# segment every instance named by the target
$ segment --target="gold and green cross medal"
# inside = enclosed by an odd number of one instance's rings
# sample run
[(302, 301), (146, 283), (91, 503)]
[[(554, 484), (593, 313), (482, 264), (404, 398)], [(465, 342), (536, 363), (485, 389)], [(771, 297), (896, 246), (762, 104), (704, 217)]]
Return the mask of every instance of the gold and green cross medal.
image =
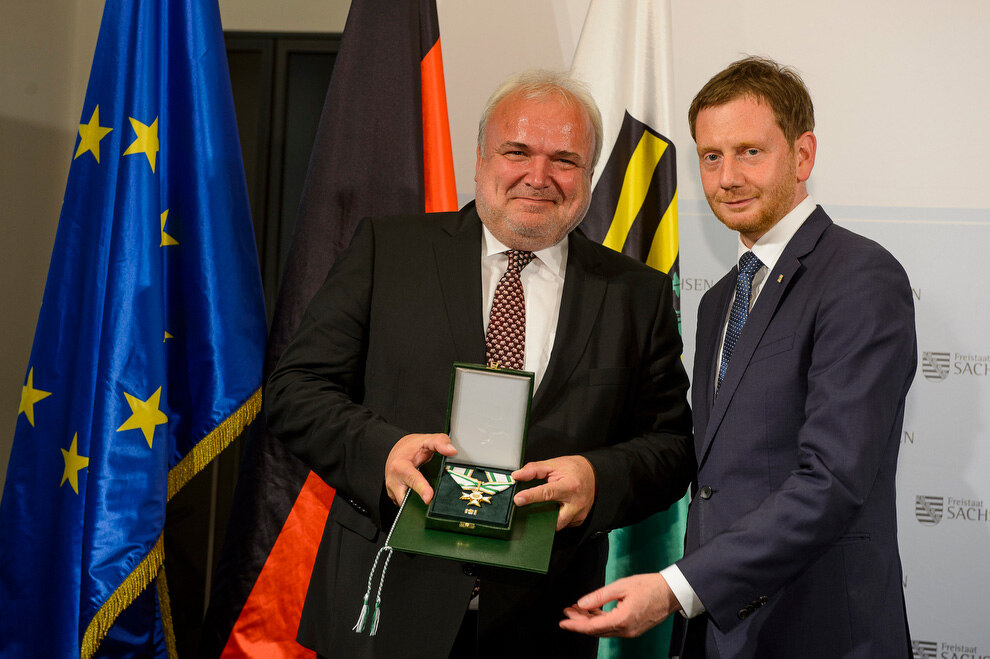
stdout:
[(495, 495), (513, 485), (515, 481), (507, 474), (483, 471), (487, 480), (483, 482), (472, 476), (474, 469), (465, 467), (459, 467), (447, 466), (447, 472), (464, 492), (460, 499), (468, 502), (468, 506), (481, 507), (481, 503), (491, 504), (491, 496)]

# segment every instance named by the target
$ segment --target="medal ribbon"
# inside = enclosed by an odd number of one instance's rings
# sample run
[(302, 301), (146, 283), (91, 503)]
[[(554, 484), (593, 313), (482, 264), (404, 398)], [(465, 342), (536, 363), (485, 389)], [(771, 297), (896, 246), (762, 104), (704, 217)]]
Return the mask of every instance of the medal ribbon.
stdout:
[(479, 489), (487, 494), (493, 495), (503, 491), (515, 483), (510, 475), (488, 471), (484, 471), (487, 481), (483, 482), (479, 479), (473, 477), (472, 475), (475, 470), (473, 468), (448, 466), (447, 471), (459, 486), (464, 490), (475, 488)]

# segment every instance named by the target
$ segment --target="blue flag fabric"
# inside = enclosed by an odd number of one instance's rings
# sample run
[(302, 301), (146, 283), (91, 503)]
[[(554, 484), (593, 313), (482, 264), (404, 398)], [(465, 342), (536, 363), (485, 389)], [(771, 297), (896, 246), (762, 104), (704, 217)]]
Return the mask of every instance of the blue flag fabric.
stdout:
[(107, 0), (72, 162), (32, 353), (26, 372), (0, 515), (0, 657), (167, 656), (170, 633), (166, 588), (162, 568), (166, 501), (244, 429), (258, 411), (266, 327), (262, 292), (217, 0)]

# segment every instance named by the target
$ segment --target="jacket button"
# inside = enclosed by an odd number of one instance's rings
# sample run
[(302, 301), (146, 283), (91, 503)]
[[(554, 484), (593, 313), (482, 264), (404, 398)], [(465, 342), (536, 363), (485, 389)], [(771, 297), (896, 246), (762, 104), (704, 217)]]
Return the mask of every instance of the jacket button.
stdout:
[(465, 563), (462, 569), (464, 574), (470, 577), (478, 577), (478, 568), (476, 564)]
[(758, 601), (759, 605), (762, 606), (767, 604), (769, 599), (765, 596), (761, 596)]
[(713, 493), (713, 489), (707, 485), (705, 485), (700, 488), (699, 493), (700, 498), (705, 499), (705, 500), (710, 499)]
[(748, 607), (743, 607), (745, 608), (740, 609), (736, 616), (741, 620), (744, 620), (750, 615), (751, 611)]
[(355, 510), (363, 515), (367, 515), (368, 513), (367, 509), (354, 499), (345, 499)]

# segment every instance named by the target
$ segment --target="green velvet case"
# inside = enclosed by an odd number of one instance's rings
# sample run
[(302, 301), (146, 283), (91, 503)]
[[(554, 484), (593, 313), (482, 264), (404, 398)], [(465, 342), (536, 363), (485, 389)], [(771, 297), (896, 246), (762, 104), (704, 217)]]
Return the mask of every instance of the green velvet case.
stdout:
[(518, 486), (508, 475), (522, 465), (535, 375), (529, 372), (490, 368), (481, 365), (455, 363), (452, 369), (446, 429), (459, 454), (450, 460), (443, 458), (434, 486), (434, 497), (426, 514), (426, 528), (504, 539), (510, 538), (515, 507), (512, 500)]

